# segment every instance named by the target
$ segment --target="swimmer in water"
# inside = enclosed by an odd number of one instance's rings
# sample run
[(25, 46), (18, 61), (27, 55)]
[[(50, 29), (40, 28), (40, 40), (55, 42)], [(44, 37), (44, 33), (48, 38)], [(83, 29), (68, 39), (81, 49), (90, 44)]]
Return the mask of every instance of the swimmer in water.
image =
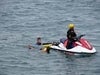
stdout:
[(38, 36), (36, 44), (39, 45), (41, 45), (42, 44), (40, 36), (39, 38)]

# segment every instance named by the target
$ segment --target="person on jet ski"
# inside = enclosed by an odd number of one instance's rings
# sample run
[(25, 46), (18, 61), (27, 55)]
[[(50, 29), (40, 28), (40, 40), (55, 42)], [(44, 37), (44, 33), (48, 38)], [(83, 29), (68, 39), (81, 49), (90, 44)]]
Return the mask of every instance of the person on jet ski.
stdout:
[(74, 30), (74, 24), (69, 24), (68, 27), (69, 28), (67, 32), (67, 36), (68, 40), (66, 48), (69, 49), (73, 48), (73, 41), (74, 43), (77, 39), (76, 38), (77, 36)]

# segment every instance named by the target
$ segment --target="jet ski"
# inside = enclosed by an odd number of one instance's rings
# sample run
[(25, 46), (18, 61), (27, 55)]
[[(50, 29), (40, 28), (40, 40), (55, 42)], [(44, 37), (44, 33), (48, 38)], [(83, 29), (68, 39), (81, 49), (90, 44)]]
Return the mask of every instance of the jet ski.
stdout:
[(82, 35), (78, 37), (77, 42), (76, 40), (73, 44), (73, 48), (67, 49), (66, 47), (68, 42), (67, 38), (64, 42), (60, 42), (60, 43), (55, 45), (55, 44), (50, 46), (51, 49), (56, 50), (62, 51), (67, 53), (78, 54), (92, 54), (96, 53), (96, 49), (84, 38), (81, 37), (85, 35)]

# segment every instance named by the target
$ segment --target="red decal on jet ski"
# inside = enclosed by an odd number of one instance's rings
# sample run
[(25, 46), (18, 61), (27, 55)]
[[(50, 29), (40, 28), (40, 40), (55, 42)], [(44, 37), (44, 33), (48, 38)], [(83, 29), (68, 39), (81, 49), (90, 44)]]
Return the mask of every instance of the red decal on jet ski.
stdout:
[(68, 41), (67, 39), (64, 43), (65, 48), (66, 47), (68, 42)]
[(79, 40), (83, 47), (88, 48), (86, 49), (92, 50), (93, 46), (86, 40), (85, 39), (81, 39)]

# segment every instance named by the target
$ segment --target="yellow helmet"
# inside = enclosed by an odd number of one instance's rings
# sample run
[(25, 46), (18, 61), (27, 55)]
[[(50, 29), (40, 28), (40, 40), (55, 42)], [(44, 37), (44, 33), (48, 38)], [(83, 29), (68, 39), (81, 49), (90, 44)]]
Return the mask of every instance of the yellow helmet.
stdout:
[(69, 24), (68, 27), (69, 29), (74, 28), (74, 24)]

